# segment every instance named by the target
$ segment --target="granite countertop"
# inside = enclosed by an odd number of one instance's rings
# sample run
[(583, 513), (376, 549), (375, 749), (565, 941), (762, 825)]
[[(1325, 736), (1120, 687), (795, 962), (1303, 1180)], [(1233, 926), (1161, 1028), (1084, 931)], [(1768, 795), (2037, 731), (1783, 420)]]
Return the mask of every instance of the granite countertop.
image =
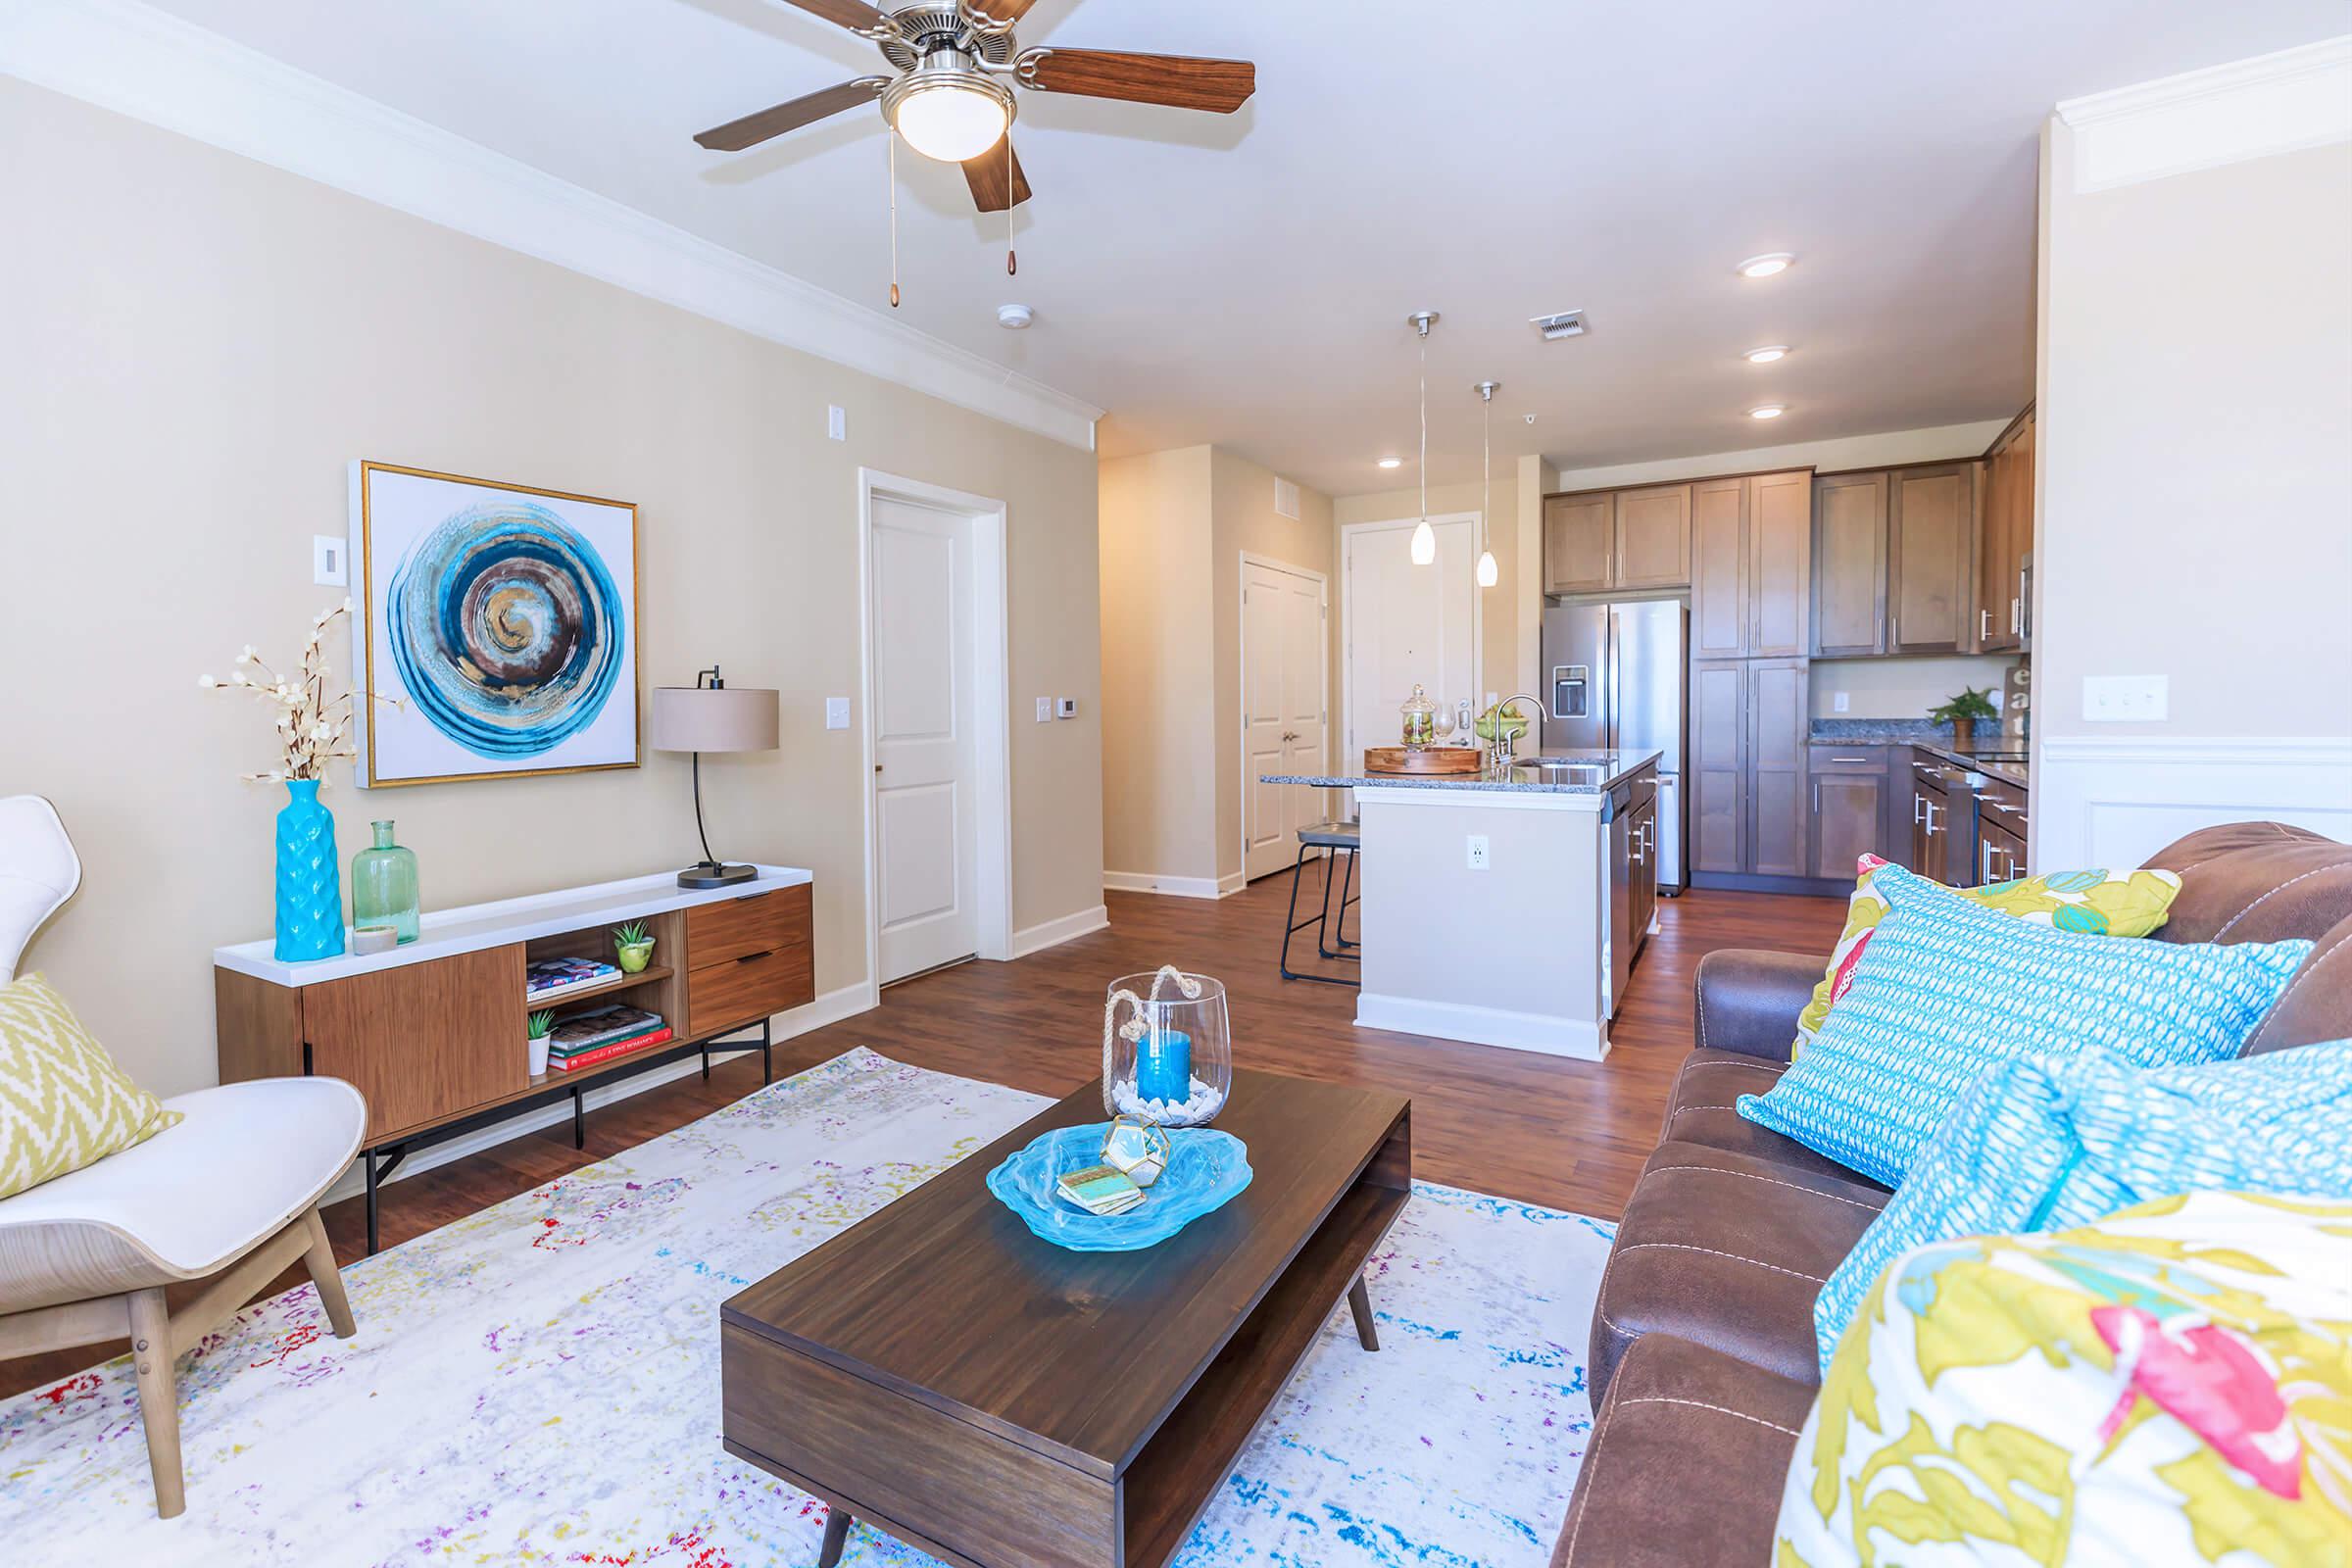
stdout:
[[(1322, 788), (1392, 788), (1588, 795), (1600, 795), (1663, 759), (1660, 750), (1592, 750), (1548, 748), (1520, 758), (1508, 776), (1494, 779), (1481, 775), (1445, 776), (1369, 774), (1331, 775), (1262, 774), (1260, 782), (1303, 785)], [(1552, 769), (1528, 765), (1537, 758), (1570, 766)]]
[(1810, 739), (1814, 744), (1906, 745), (1952, 764), (1998, 778), (2022, 789), (2029, 788), (2028, 746), (2025, 737), (1983, 732), (1971, 748), (1958, 747), (1949, 724), (1929, 724), (1923, 720), (1816, 718), (1811, 722)]

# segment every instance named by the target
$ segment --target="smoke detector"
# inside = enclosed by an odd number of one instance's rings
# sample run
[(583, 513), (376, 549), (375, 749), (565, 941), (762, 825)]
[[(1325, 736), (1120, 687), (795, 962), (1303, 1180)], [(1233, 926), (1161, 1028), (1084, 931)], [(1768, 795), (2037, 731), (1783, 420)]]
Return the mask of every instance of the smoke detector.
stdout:
[(1023, 304), (1009, 303), (1000, 306), (997, 317), (1000, 326), (1008, 330), (1020, 330), (1028, 328), (1032, 324), (1033, 315), (1031, 308)]
[(1546, 342), (1585, 334), (1587, 327), (1584, 313), (1580, 310), (1539, 316), (1530, 319)]

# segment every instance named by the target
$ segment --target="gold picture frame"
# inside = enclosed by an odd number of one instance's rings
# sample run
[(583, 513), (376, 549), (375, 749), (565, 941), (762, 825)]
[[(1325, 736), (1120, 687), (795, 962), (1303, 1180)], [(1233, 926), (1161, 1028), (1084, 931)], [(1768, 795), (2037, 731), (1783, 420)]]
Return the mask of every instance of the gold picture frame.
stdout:
[[(625, 514), (627, 581), (619, 586), (619, 608), (628, 620), (621, 637), (626, 677), (618, 677), (599, 710), (619, 696), (628, 702), (627, 756), (541, 766), (506, 766), (411, 772), (395, 764), (388, 770), (377, 746), (384, 727), (375, 702), (355, 701), (355, 784), (368, 789), (610, 771), (642, 766), (643, 750), (642, 613), (642, 534), (636, 503), (368, 460), (355, 460), (350, 466), (350, 527), (348, 555), (355, 579), (352, 662), (362, 691), (384, 697), (411, 697), (396, 672), (379, 662), (378, 637), (388, 638), (385, 604), (378, 592), (388, 588), (391, 564), (377, 562), (378, 539), (391, 529), (381, 517), (376, 481), (382, 478), (526, 497), (545, 511), (547, 503)], [(443, 729), (429, 740), (411, 725), (400, 744), (421, 750), (467, 751), (466, 743)], [(583, 532), (582, 541), (604, 566), (609, 554)], [(403, 519), (409, 536), (396, 546), (404, 549), (416, 536), (414, 519)], [(456, 504), (462, 497), (452, 493), (445, 504)], [(387, 692), (386, 677), (401, 689)]]

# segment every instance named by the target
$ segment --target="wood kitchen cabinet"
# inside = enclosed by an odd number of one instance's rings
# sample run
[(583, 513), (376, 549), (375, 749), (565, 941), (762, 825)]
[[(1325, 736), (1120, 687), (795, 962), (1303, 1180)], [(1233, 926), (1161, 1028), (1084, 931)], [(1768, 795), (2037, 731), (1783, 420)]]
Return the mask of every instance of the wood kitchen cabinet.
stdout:
[(1957, 463), (1893, 470), (1887, 477), (1886, 652), (1899, 655), (1962, 653), (1970, 648), (1977, 463)]
[(1630, 914), (1629, 929), (1637, 953), (1646, 944), (1649, 928), (1655, 916), (1657, 898), (1657, 802), (1654, 790), (1635, 805), (1631, 822)]
[(1692, 666), (1690, 690), (1690, 732), (1687, 782), (1690, 794), (1690, 870), (1700, 873), (1737, 874), (1746, 870), (1746, 762), (1748, 752), (1746, 725), (1747, 669), (1744, 661), (1705, 661)]
[(1940, 882), (1946, 880), (1950, 827), (1950, 801), (1940, 774), (1934, 763), (1925, 758), (1915, 758), (1909, 766), (1908, 793), (1911, 809), (1911, 830), (1909, 852), (1904, 861), (1908, 869)]
[(1812, 806), (1812, 876), (1840, 881), (1856, 876), (1856, 861), (1866, 853), (1901, 858), (1903, 847), (1892, 844), (1888, 831), (1888, 757), (1886, 747), (1816, 745), (1810, 748)]
[(1883, 471), (1827, 475), (1814, 484), (1813, 534), (1813, 653), (1819, 658), (1872, 657), (1886, 652), (1888, 473)]
[(1745, 869), (1757, 875), (1799, 876), (1811, 875), (1810, 843), (1811, 803), (1807, 789), (1810, 718), (1808, 662), (1802, 659), (1750, 661), (1747, 673), (1749, 832)]
[(1690, 583), (1690, 485), (1673, 485), (1617, 493), (1614, 499), (1615, 560), (1610, 587), (1622, 589), (1677, 588)]
[(1810, 469), (1753, 476), (1748, 479), (1748, 589), (1751, 608), (1748, 654), (1759, 659), (1801, 659), (1810, 654), (1812, 478)]
[(2031, 636), (2030, 568), (2033, 550), (2034, 514), (2035, 413), (2029, 407), (1986, 453), (1975, 597), (1977, 649), (1984, 652), (2029, 649)]
[(1544, 590), (1550, 595), (1607, 591), (1615, 557), (1613, 498), (1611, 494), (1548, 496), (1544, 503)]
[(1749, 618), (1746, 535), (1747, 480), (1738, 477), (1699, 481), (1690, 487), (1691, 657), (1695, 661), (1738, 658), (1746, 655)]

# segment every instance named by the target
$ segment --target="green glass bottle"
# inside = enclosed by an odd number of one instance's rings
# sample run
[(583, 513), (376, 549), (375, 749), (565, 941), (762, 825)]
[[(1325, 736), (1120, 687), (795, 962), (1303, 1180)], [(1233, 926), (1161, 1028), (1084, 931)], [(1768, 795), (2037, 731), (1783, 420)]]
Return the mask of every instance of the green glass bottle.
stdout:
[(419, 934), (419, 887), (416, 858), (412, 851), (394, 843), (394, 823), (387, 819), (372, 822), (373, 844), (355, 855), (350, 876), (354, 927), (388, 925), (394, 927), (399, 945), (416, 941)]

